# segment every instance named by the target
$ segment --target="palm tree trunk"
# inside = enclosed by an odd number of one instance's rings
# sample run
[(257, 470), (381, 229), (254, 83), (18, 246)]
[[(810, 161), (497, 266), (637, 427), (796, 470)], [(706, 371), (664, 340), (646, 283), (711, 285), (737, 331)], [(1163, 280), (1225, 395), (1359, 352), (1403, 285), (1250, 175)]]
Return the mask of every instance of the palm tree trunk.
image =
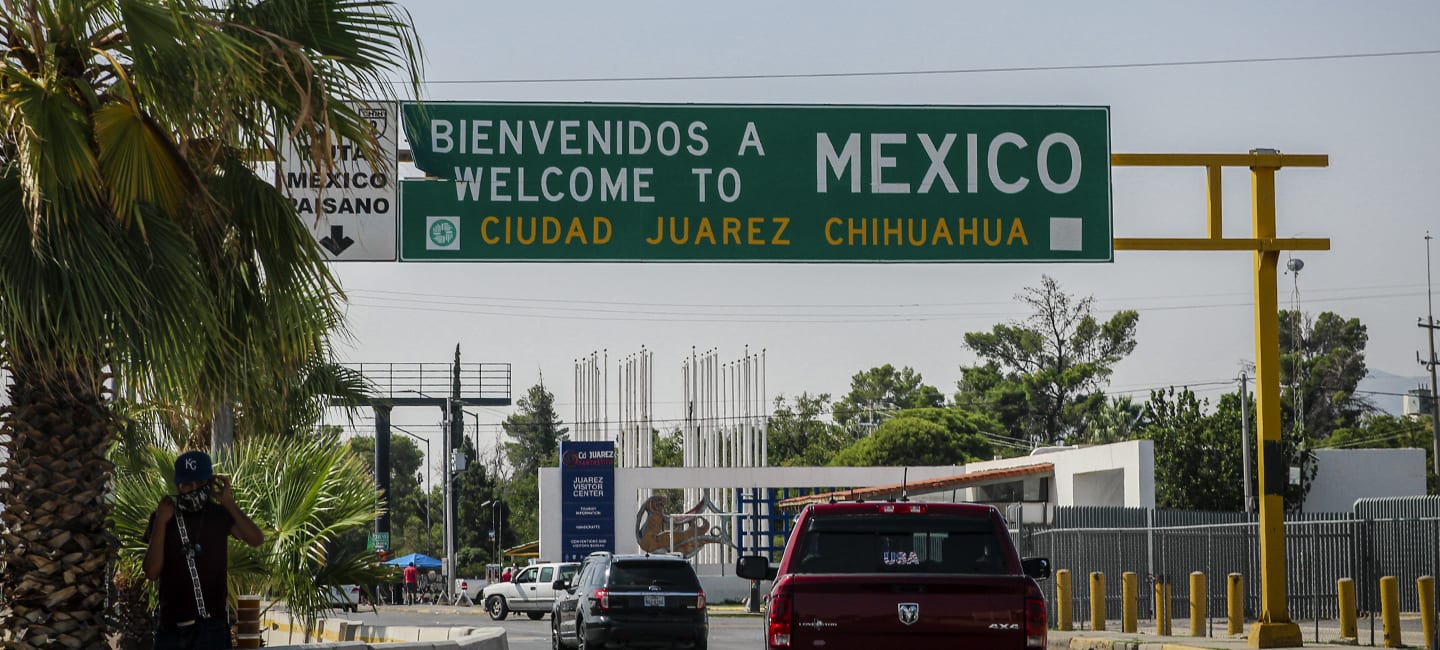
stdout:
[(105, 493), (114, 468), (105, 456), (116, 435), (115, 418), (108, 409), (104, 372), (94, 369), (79, 371), (14, 367), (9, 391), (11, 405), (0, 411), (0, 443), (7, 453), (0, 470), (4, 512), (0, 514), (0, 592), (5, 600), (0, 608), (0, 647), (17, 648), (104, 648), (110, 623), (107, 616), (107, 566), (117, 558), (117, 544), (108, 524), (110, 509)]

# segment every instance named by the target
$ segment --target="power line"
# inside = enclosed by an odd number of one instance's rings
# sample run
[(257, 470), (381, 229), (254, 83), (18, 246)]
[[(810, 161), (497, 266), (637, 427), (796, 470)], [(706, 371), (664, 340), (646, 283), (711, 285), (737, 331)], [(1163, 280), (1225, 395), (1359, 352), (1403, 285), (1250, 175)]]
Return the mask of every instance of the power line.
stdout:
[[(396, 298), (377, 298), (381, 303), (352, 300), (348, 303), (356, 307), (408, 311), (435, 312), (533, 319), (612, 321), (621, 322), (716, 322), (770, 324), (854, 324), (974, 320), (978, 318), (1018, 318), (1029, 314), (1018, 312), (922, 312), (911, 314), (803, 314), (787, 314), (769, 313), (755, 315), (742, 313), (653, 311), (596, 308), (570, 309), (574, 314), (537, 313), (513, 310), (536, 310), (540, 308), (517, 305), (475, 305), (465, 304), (449, 307), (454, 302)], [(1225, 308), (1248, 308), (1254, 305), (1250, 302), (1235, 302), (1141, 307), (1136, 311), (1159, 312)], [(1412, 297), (1417, 293), (1394, 293), (1303, 299), (1298, 304), (1327, 303)], [(1114, 310), (1097, 310), (1101, 315)], [(565, 308), (545, 308), (553, 311)]]
[[(362, 288), (347, 289), (347, 294), (377, 294), (401, 296), (397, 298), (374, 297), (387, 300), (417, 300), (423, 298), (443, 299), (447, 304), (456, 301), (478, 302), (519, 303), (514, 305), (494, 305), (502, 307), (519, 307), (529, 304), (554, 305), (595, 305), (603, 307), (657, 307), (683, 309), (719, 308), (834, 309), (838, 308), (887, 309), (941, 307), (1014, 306), (1014, 300), (953, 302), (851, 303), (689, 303), (570, 299), (526, 298), (474, 295), (447, 294)], [(1331, 297), (1348, 299), (1376, 297), (1375, 290), (1414, 290), (1396, 294), (1377, 294), (1386, 297), (1412, 297), (1423, 290), (1422, 284), (1400, 284), (1396, 285), (1375, 285), (1313, 290), (1311, 294), (1357, 291), (1367, 292), (1360, 296), (1337, 296)], [(1157, 300), (1175, 300), (1173, 294), (1162, 295), (1130, 296), (1097, 299), (1096, 303), (1127, 302)], [(1188, 298), (1217, 298), (1250, 296), (1248, 293), (1225, 292), (1202, 294), (1187, 294)]]
[[(1440, 49), (1286, 56), (1090, 64), (1075, 64), (1028, 66), (1011, 66), (909, 70), (791, 73), (711, 74), (636, 76), (527, 78), (501, 79), (457, 79), (425, 80), (420, 83), (428, 86), (447, 85), (547, 84), (659, 82), (702, 81), (781, 80), (808, 79), (890, 77), (1044, 72), (1135, 69), (1323, 61), (1422, 56), (1440, 54)], [(396, 80), (388, 83), (404, 86), (410, 82)]]

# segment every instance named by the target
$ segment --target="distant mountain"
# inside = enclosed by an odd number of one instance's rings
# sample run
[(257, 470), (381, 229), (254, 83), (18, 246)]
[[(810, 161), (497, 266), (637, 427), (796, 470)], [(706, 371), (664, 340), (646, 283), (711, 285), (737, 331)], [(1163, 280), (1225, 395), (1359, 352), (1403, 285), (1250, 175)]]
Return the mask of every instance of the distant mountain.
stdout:
[(1366, 397), (1382, 411), (1397, 416), (1403, 414), (1403, 396), (1407, 391), (1419, 387), (1429, 387), (1429, 377), (1416, 375), (1412, 377), (1401, 376), (1378, 370), (1372, 369), (1364, 380), (1360, 382), (1357, 389), (1361, 396)]

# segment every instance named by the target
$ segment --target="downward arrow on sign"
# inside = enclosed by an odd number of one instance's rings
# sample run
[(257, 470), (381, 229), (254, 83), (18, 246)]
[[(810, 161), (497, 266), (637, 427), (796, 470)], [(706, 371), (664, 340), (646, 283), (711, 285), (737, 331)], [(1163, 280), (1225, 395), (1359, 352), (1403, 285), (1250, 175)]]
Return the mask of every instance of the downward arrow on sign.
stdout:
[(330, 235), (319, 240), (319, 243), (334, 256), (338, 256), (344, 251), (354, 244), (354, 240), (344, 235), (342, 225), (332, 225)]

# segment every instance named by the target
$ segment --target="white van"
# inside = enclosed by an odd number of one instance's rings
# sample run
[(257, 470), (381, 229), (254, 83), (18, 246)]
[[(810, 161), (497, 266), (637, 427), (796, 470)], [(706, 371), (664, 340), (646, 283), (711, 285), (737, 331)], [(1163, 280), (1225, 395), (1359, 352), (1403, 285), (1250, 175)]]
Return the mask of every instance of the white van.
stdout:
[(579, 563), (539, 563), (521, 569), (507, 582), (499, 582), (486, 586), (483, 591), (483, 604), (493, 620), (504, 620), (511, 611), (525, 612), (531, 620), (539, 620), (550, 612), (555, 596), (552, 584), (555, 580), (571, 578), (578, 571)]

